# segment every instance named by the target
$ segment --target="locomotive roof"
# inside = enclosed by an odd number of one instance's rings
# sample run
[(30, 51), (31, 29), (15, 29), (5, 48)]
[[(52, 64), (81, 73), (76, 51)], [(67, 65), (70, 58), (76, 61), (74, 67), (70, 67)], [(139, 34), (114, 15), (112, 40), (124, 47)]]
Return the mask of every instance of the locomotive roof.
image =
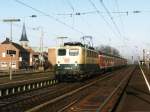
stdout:
[(94, 50), (94, 48), (90, 46), (82, 44), (81, 42), (67, 42), (63, 44), (65, 45), (63, 46), (75, 46), (86, 47), (86, 48)]
[(66, 45), (73, 46), (79, 46), (84, 47), (84, 45), (80, 42), (68, 42), (64, 43), (64, 46), (68, 46)]

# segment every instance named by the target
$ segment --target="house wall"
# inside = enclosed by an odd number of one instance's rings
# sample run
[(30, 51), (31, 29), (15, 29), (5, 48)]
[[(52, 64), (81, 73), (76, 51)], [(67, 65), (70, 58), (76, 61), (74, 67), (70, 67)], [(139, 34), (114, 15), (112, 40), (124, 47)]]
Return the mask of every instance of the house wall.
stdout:
[[(9, 69), (9, 67), (11, 64), (12, 62), (12, 68), (14, 69), (18, 69), (19, 67), (19, 50), (16, 48), (11, 44), (0, 44), (0, 69), (2, 70)], [(7, 50), (12, 50), (16, 51), (16, 56), (14, 53), (11, 57), (8, 53), (7, 55)]]
[(52, 66), (55, 66), (56, 62), (56, 48), (49, 48), (48, 51), (48, 60)]

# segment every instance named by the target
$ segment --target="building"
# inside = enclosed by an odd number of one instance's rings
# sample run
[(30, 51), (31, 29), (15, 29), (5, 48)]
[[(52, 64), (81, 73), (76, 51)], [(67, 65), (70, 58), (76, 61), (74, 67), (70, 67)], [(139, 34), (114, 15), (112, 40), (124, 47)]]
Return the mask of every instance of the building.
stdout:
[(32, 64), (32, 55), (34, 51), (30, 48), (29, 49), (28, 42), (29, 42), (27, 36), (26, 32), (25, 23), (23, 25), (22, 34), (20, 40), (20, 45), (16, 43), (9, 40), (9, 38), (6, 38), (6, 40), (0, 44), (0, 69), (5, 70), (5, 69), (9, 69), (11, 67), (13, 68), (11, 69), (27, 68), (28, 66), (32, 66), (33, 62)]
[(25, 48), (26, 49), (28, 49), (29, 48), (28, 43), (29, 43), (26, 32), (25, 23), (23, 25), (22, 34), (20, 40), (20, 42), (21, 46)]
[(57, 47), (53, 47), (55, 48), (49, 48), (48, 51), (48, 60), (52, 68), (54, 68), (54, 67), (56, 64), (56, 59)]
[(6, 39), (6, 40), (1, 43), (0, 46), (0, 69), (3, 70), (9, 69), (11, 66), (13, 70), (14, 69), (24, 68), (29, 65), (30, 59), (30, 53), (24, 48), (20, 45), (16, 43), (12, 42), (7, 38)]
[(43, 51), (48, 51), (48, 49), (47, 48), (43, 48), (42, 53), (41, 50), (39, 47), (32, 48), (28, 46), (29, 41), (27, 37), (26, 31), (25, 24), (23, 24), (22, 32), (20, 40), (20, 44), (18, 44), (9, 40), (9, 38), (6, 38), (6, 40), (0, 44), (0, 70), (5, 70), (10, 68), (11, 66), (14, 69), (26, 68), (31, 68), (38, 69), (40, 65), (41, 66), (45, 66), (49, 65), (48, 62), (48, 53)]

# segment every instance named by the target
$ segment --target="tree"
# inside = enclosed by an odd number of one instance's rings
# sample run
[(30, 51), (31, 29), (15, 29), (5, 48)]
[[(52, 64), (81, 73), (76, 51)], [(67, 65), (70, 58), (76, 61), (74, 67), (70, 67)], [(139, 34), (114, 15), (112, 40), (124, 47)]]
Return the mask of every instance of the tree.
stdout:
[(119, 50), (118, 50), (115, 48), (108, 45), (102, 45), (95, 48), (97, 49), (97, 50), (107, 54), (115, 55), (116, 56), (120, 56)]

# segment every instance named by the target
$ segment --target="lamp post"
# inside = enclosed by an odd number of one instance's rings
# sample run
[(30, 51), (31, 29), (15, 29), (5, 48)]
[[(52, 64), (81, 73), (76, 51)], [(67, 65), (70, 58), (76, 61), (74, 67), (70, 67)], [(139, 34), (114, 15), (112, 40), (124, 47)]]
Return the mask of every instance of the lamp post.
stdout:
[(12, 23), (15, 22), (20, 22), (20, 19), (4, 19), (3, 22), (9, 22), (10, 24), (10, 39), (12, 42)]
[[(10, 39), (12, 42), (12, 28), (13, 22), (20, 22), (22, 20), (20, 19), (9, 18), (7, 19), (3, 19), (3, 23), (4, 22), (10, 23)], [(30, 15), (32, 16), (28, 16), (28, 17), (35, 18), (38, 16), (36, 15)], [(26, 17), (20, 17), (25, 19)]]
[[(10, 18), (6, 19), (3, 19), (3, 23), (4, 22), (10, 23), (10, 45), (12, 45), (12, 28), (13, 22), (20, 22), (22, 20), (19, 19)], [(9, 69), (10, 67), (9, 72), (10, 80), (12, 80), (12, 54), (11, 53), (7, 53), (10, 55), (10, 62)], [(33, 18), (37, 17), (37, 15), (32, 15), (27, 17), (32, 17)], [(23, 18), (25, 18), (24, 16)]]
[[(3, 22), (7, 22), (10, 23), (10, 40), (11, 42), (10, 43), (12, 45), (12, 24), (13, 24), (13, 22), (20, 22), (20, 19), (4, 19)], [(9, 65), (9, 78), (10, 78), (10, 80), (12, 80), (12, 54), (9, 52), (8, 53), (10, 57), (10, 65)], [(9, 50), (10, 51), (10, 50)]]

